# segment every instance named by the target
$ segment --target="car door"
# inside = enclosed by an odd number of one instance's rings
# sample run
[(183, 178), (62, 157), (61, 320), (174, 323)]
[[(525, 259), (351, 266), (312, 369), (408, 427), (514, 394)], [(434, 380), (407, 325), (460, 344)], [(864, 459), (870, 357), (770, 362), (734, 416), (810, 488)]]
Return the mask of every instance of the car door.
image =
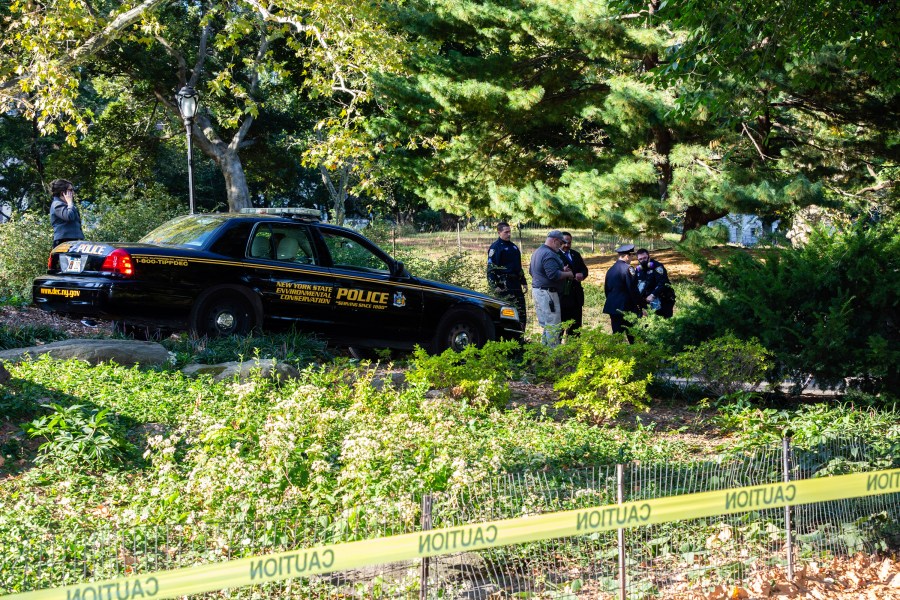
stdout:
[(332, 302), (334, 295), (333, 277), (330, 269), (322, 265), (307, 225), (303, 224), (267, 222), (258, 224), (247, 242), (247, 260), (256, 266), (255, 284), (261, 295), (266, 317), (272, 320), (298, 323), (302, 328), (319, 331), (329, 331), (333, 320)]
[(393, 261), (364, 238), (346, 230), (320, 228), (320, 233), (329, 257), (334, 279), (334, 313), (335, 331), (344, 337), (366, 341), (384, 341), (411, 342), (419, 339), (423, 307), (421, 289), (408, 277), (391, 275)]

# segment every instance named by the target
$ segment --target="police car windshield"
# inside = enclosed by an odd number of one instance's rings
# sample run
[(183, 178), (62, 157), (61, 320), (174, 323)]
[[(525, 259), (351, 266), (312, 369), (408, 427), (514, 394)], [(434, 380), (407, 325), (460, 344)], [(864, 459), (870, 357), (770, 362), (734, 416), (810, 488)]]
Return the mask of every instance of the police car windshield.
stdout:
[(216, 215), (188, 215), (171, 220), (152, 231), (139, 240), (142, 243), (158, 245), (166, 245), (192, 247), (201, 247), (213, 232), (221, 226), (223, 218)]

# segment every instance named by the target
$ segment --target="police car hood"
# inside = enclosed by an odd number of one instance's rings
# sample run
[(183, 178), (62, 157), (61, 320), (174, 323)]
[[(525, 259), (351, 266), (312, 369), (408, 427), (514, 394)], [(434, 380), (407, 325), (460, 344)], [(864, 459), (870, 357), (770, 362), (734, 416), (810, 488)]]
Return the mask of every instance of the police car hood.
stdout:
[(412, 277), (415, 281), (423, 286), (454, 293), (463, 296), (469, 297), (475, 300), (498, 307), (511, 304), (485, 294), (474, 291), (470, 289), (449, 284), (417, 277)]

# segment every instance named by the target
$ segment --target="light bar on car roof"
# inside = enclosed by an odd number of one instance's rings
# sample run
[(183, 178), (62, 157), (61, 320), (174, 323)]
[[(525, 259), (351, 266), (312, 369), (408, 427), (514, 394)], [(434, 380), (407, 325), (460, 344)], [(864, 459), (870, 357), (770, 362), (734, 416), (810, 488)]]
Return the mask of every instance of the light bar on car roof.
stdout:
[(281, 216), (292, 217), (301, 217), (318, 219), (322, 218), (319, 210), (309, 208), (271, 207), (269, 208), (244, 208), (240, 209), (240, 213), (247, 214), (261, 214)]

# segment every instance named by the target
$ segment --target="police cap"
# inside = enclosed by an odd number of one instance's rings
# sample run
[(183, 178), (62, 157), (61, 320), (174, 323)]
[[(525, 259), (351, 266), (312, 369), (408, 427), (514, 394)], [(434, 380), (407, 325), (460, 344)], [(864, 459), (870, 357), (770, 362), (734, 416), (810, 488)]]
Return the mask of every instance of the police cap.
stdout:
[(635, 244), (623, 244), (616, 249), (616, 252), (620, 254), (633, 253), (635, 249)]

